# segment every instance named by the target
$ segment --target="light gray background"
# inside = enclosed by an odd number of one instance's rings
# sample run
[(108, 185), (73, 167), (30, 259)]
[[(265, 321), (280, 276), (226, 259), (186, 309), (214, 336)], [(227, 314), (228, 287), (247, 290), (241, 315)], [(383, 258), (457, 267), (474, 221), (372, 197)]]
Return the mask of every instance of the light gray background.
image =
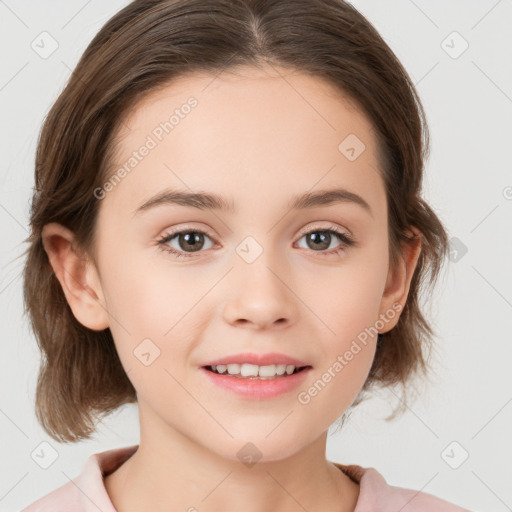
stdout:
[[(510, 150), (512, 143), (512, 2), (508, 0), (395, 1), (361, 0), (352, 3), (373, 23), (404, 64), (418, 88), (428, 116), (432, 138), (432, 150), (425, 182), (425, 195), (457, 242), (438, 289), (430, 316), (438, 333), (434, 385), (423, 389), (404, 417), (389, 424), (383, 421), (397, 398), (389, 391), (360, 406), (341, 433), (330, 435), (326, 454), (330, 460), (376, 467), (390, 484), (428, 492), (475, 511), (512, 511), (512, 384), (511, 380), (512, 338), (509, 324), (512, 314), (512, 174)], [(1, 245), (0, 306), (2, 354), (0, 377), (0, 509), (6, 512), (18, 510), (77, 476), (90, 454), (139, 442), (136, 406), (124, 406), (101, 425), (95, 440), (73, 445), (58, 444), (49, 438), (36, 422), (33, 403), (39, 358), (36, 342), (23, 315), (21, 267), (22, 240), (26, 238), (35, 149), (41, 123), (88, 43), (108, 18), (125, 5), (125, 1), (74, 0), (45, 2), (0, 0), (0, 112), (0, 207)], [(59, 458), (47, 469), (42, 469), (30, 456), (44, 440), (56, 450)], [(53, 54), (44, 60), (30, 46), (46, 30), (60, 45)], [(469, 43), (468, 49), (458, 56), (463, 44), (461, 37)], [(449, 466), (459, 465), (466, 452), (469, 456), (456, 470)], [(462, 256), (461, 243), (468, 249)]]

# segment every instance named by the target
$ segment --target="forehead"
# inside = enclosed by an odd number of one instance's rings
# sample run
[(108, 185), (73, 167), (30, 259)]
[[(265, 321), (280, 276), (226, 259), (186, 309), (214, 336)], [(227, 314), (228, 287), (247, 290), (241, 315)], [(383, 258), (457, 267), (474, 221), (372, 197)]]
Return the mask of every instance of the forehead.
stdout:
[(317, 77), (288, 69), (267, 66), (263, 70), (249, 67), (217, 74), (197, 72), (182, 76), (148, 94), (127, 113), (117, 134), (116, 152), (110, 172), (125, 168), (124, 178), (108, 195), (108, 200), (122, 208), (130, 207), (132, 211), (147, 197), (171, 186), (192, 191), (205, 190), (224, 196), (231, 201), (236, 197), (253, 206), (260, 205), (262, 200), (277, 200), (285, 193), (287, 197), (315, 189), (341, 185), (365, 196), (368, 202), (382, 202), (383, 186), (378, 168), (377, 140), (371, 123), (349, 99), (333, 86)]

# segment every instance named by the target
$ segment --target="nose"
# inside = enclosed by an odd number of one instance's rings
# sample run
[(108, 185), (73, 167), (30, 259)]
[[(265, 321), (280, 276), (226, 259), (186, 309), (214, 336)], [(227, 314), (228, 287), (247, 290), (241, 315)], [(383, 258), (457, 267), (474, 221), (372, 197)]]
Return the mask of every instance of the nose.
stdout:
[(263, 329), (275, 326), (284, 328), (295, 320), (297, 299), (287, 283), (287, 273), (282, 268), (272, 268), (276, 265), (271, 263), (269, 258), (265, 258), (265, 252), (255, 261), (249, 264), (242, 260), (237, 262), (227, 281), (229, 289), (226, 293), (227, 300), (225, 304), (223, 313), (225, 321), (233, 325), (243, 325), (255, 329)]

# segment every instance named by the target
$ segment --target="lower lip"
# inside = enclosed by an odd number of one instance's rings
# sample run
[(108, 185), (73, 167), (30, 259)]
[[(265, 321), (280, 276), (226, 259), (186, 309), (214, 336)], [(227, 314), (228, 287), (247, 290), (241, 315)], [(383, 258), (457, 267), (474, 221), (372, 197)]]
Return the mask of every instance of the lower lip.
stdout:
[(215, 384), (221, 387), (244, 397), (257, 400), (276, 397), (291, 391), (299, 386), (305, 379), (312, 367), (308, 367), (301, 371), (284, 377), (278, 377), (271, 379), (255, 379), (236, 377), (215, 373), (203, 367), (199, 369)]

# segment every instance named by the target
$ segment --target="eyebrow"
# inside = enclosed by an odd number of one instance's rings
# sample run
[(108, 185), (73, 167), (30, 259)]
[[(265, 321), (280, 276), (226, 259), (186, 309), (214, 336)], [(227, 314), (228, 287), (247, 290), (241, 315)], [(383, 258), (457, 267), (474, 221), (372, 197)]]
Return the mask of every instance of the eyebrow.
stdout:
[[(160, 205), (177, 205), (195, 208), (205, 210), (216, 210), (233, 213), (235, 209), (234, 203), (214, 193), (198, 192), (193, 193), (185, 191), (167, 189), (148, 199), (135, 210), (133, 215), (136, 216), (150, 209)], [(299, 210), (341, 203), (350, 203), (355, 204), (361, 207), (373, 217), (371, 208), (367, 201), (357, 194), (342, 188), (323, 190), (312, 192), (308, 192), (302, 195), (292, 197), (287, 206), (291, 210)]]

